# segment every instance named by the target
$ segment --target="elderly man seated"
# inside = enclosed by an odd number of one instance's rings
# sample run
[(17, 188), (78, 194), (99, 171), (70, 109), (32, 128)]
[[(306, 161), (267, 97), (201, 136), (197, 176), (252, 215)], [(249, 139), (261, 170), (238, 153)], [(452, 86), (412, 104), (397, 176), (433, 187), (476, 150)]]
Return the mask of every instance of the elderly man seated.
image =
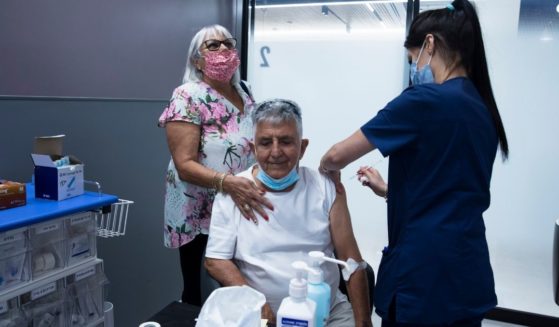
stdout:
[[(263, 293), (267, 300), (261, 317), (275, 323), (275, 315), (283, 298), (288, 296), (289, 282), (296, 274), (290, 264), (297, 260), (308, 261), (308, 251), (321, 251), (332, 257), (336, 254), (339, 260), (355, 259), (359, 263), (362, 259), (352, 229), (345, 193), (340, 183), (337, 192), (335, 185), (327, 176), (320, 174), (317, 170), (298, 166), (308, 144), (308, 139), (302, 139), (302, 124), (300, 108), (292, 101), (275, 99), (260, 103), (252, 113), (255, 135), (251, 149), (255, 154), (257, 164), (240, 174), (267, 191), (265, 196), (274, 204), (274, 210), (267, 210), (267, 218), (255, 224), (244, 218), (242, 211), (250, 208), (238, 208), (228, 194), (221, 194), (216, 197), (213, 207), (205, 265), (211, 275), (224, 286), (248, 285)], [(330, 313), (327, 326), (372, 326), (365, 270), (358, 270), (352, 274), (347, 284), (350, 301), (338, 290), (340, 274), (337, 266), (329, 263), (322, 263), (325, 280), (332, 288)]]

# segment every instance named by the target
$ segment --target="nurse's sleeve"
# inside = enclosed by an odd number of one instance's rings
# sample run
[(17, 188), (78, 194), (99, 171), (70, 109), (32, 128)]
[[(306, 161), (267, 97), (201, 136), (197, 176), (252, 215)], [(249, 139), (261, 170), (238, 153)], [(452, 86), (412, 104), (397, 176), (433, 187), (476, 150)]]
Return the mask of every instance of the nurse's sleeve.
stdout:
[(206, 249), (206, 257), (216, 259), (233, 259), (236, 247), (237, 233), (237, 227), (235, 221), (234, 204), (230, 197), (219, 194), (215, 198), (213, 205), (210, 228), (209, 233), (209, 237)]
[(387, 104), (385, 108), (379, 111), (376, 116), (361, 127), (361, 130), (369, 142), (377, 147), (383, 156), (388, 156), (416, 141), (419, 134), (420, 122), (423, 110), (422, 110), (421, 91), (413, 87), (407, 89), (399, 96)]

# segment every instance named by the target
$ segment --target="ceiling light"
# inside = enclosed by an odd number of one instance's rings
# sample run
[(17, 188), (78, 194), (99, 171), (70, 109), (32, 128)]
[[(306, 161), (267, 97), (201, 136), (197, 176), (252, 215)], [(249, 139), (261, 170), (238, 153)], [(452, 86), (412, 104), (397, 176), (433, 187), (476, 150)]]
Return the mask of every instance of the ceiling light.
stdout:
[(559, 3), (556, 8), (556, 10), (559, 14)]
[(551, 32), (551, 22), (548, 22), (544, 28), (544, 29), (541, 36), (540, 35), (540, 40), (546, 42), (553, 41), (553, 36)]
[[(326, 2), (325, 1), (321, 2), (297, 3), (281, 4), (257, 5), (256, 4), (256, 8), (286, 8), (301, 7), (305, 7), (322, 6), (326, 4), (329, 6), (352, 5), (368, 4), (372, 1), (348, 1)], [(408, 0), (379, 0), (374, 3), (407, 3)], [(427, 1), (441, 1), (439, 0), (424, 0)]]

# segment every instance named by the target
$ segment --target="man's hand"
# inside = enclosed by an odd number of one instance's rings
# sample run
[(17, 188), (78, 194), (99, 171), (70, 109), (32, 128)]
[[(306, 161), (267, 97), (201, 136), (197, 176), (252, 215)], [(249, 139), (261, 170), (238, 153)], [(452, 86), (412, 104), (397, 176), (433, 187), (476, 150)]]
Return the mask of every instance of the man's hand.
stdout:
[(268, 325), (276, 325), (276, 318), (273, 312), (273, 311), (268, 303), (265, 303), (262, 309), (261, 318), (263, 319), (267, 319), (268, 321)]

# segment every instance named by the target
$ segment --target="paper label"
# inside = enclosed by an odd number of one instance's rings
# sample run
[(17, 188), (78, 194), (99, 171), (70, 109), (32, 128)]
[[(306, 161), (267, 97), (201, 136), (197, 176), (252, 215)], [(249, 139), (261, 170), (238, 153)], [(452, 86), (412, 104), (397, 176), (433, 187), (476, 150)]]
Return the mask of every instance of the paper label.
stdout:
[(17, 233), (15, 234), (9, 235), (5, 235), (0, 238), (0, 245), (20, 240), (22, 240), (24, 237), (23, 233)]
[(84, 214), (77, 216), (71, 218), (70, 223), (72, 225), (74, 225), (89, 221), (90, 221), (91, 217), (90, 213), (84, 213)]
[(59, 167), (58, 172), (58, 198), (59, 200), (83, 194), (84, 190), (83, 181), (83, 165), (73, 165), (71, 166)]
[(36, 289), (31, 292), (31, 299), (34, 300), (51, 293), (55, 291), (56, 289), (56, 282), (52, 282), (52, 283), (47, 284), (42, 287)]
[(286, 318), (282, 318), (280, 327), (288, 326), (287, 327), (293, 326), (302, 327), (308, 327), (308, 321), (295, 319)]
[(78, 272), (75, 275), (75, 281), (79, 281), (86, 278), (91, 276), (95, 274), (96, 271), (95, 266), (93, 266)]
[(55, 222), (57, 223), (48, 224), (41, 226), (36, 229), (36, 234), (41, 234), (53, 231), (58, 230), (60, 223), (61, 222)]

